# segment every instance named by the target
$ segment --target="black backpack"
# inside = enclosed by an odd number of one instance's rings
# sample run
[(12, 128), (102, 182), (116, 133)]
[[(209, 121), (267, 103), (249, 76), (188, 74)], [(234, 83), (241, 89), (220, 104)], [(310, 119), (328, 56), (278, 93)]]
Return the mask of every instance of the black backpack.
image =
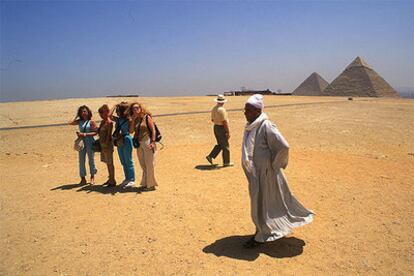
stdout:
[[(156, 135), (155, 142), (160, 142), (162, 138), (162, 136), (160, 132), (158, 127), (154, 121), (153, 120), (153, 124), (155, 128)], [(150, 130), (149, 123), (148, 119), (149, 115), (146, 116), (146, 121), (147, 129)]]
[[(135, 132), (135, 135), (133, 139), (133, 145), (135, 148), (139, 148), (140, 144), (138, 138), (139, 132), (139, 128), (137, 128)], [(153, 122), (155, 129), (156, 135), (155, 142), (160, 142), (162, 138), (161, 134), (155, 122)], [(146, 125), (148, 130), (151, 131), (150, 126), (149, 128), (149, 123), (148, 119), (149, 115), (147, 115), (146, 118)]]

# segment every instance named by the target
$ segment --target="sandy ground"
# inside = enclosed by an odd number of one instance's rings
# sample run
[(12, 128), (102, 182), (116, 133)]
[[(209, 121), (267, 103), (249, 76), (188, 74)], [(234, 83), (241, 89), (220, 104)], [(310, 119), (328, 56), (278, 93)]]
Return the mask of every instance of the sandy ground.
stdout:
[[(164, 136), (165, 149), (158, 152), (156, 173), (160, 186), (156, 192), (139, 193), (135, 190), (105, 189), (99, 185), (79, 187), (77, 155), (72, 148), (76, 127), (68, 126), (0, 131), (0, 275), (50, 275), (181, 274), (282, 275), (353, 274), (414, 275), (414, 100), (400, 99), (358, 99), (351, 101), (341, 98), (307, 97), (266, 97), (266, 104), (282, 106), (265, 109), (269, 116), (279, 127), (291, 145), (290, 163), (286, 172), (292, 190), (303, 204), (317, 213), (313, 223), (297, 229), (288, 237), (253, 250), (242, 249), (242, 244), (254, 230), (249, 214), (249, 201), (246, 181), (240, 165), (240, 151), (244, 118), (241, 111), (230, 112), (232, 158), (236, 165), (231, 168), (207, 170), (204, 157), (215, 143), (208, 114), (158, 117), (157, 122)], [(71, 100), (0, 104), (1, 127), (32, 125), (65, 122), (72, 118), (78, 105), (86, 103), (95, 109), (109, 99), (77, 99)], [(213, 98), (206, 97), (182, 98), (141, 98), (155, 114), (210, 110)], [(98, 184), (106, 180), (106, 168), (96, 155), (98, 167)], [(227, 108), (242, 108), (245, 97), (232, 97)], [(121, 167), (116, 156), (117, 178), (122, 181)], [(136, 172), (141, 173), (135, 156)], [(111, 104), (120, 99), (110, 99)]]

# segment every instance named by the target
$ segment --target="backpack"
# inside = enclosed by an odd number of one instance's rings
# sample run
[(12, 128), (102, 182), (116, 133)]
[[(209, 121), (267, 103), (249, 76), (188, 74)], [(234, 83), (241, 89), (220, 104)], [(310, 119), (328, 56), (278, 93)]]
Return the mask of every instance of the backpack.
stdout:
[[(155, 141), (156, 142), (160, 142), (162, 138), (162, 136), (160, 132), (158, 127), (154, 121), (153, 122), (153, 126), (154, 124), (156, 134)], [(148, 119), (149, 115), (146, 116), (146, 121), (147, 129), (150, 130)]]
[(121, 127), (126, 123), (124, 122), (128, 122), (128, 120), (126, 120), (121, 123), (119, 123), (119, 119), (118, 119), (116, 128), (112, 135), (113, 142), (114, 146), (118, 147), (122, 147), (124, 143), (124, 138), (126, 134), (123, 134), (121, 130)]
[[(133, 145), (135, 148), (139, 148), (140, 144), (138, 139), (139, 133), (139, 128), (137, 128), (135, 132), (135, 134), (133, 140)], [(153, 122), (155, 129), (156, 134), (155, 141), (156, 142), (160, 142), (162, 138), (161, 134), (155, 122)], [(148, 119), (149, 115), (147, 115), (146, 118), (146, 124), (148, 131), (151, 131), (149, 124), (149, 120)]]

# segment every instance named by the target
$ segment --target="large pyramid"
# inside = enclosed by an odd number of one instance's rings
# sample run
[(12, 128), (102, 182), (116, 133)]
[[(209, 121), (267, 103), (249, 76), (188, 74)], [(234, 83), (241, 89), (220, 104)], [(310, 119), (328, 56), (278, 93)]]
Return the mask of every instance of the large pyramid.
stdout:
[(318, 73), (314, 72), (313, 72), (310, 76), (299, 85), (292, 93), (293, 95), (314, 96), (318, 96), (322, 95), (322, 91), (327, 87), (329, 83), (321, 77)]
[(374, 71), (370, 65), (365, 62), (361, 57), (357, 57), (351, 64), (347, 66), (345, 70), (323, 91), (322, 95), (331, 96), (349, 96), (372, 97), (399, 97), (399, 94), (380, 76)]

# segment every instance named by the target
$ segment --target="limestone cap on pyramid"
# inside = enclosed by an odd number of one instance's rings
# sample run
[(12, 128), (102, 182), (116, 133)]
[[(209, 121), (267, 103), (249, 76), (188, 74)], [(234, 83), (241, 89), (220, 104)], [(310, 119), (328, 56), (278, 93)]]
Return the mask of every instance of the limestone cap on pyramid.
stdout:
[(358, 56), (345, 68), (348, 69), (352, 67), (365, 67), (371, 69), (373, 69), (372, 66), (367, 63), (364, 59), (359, 56)]

